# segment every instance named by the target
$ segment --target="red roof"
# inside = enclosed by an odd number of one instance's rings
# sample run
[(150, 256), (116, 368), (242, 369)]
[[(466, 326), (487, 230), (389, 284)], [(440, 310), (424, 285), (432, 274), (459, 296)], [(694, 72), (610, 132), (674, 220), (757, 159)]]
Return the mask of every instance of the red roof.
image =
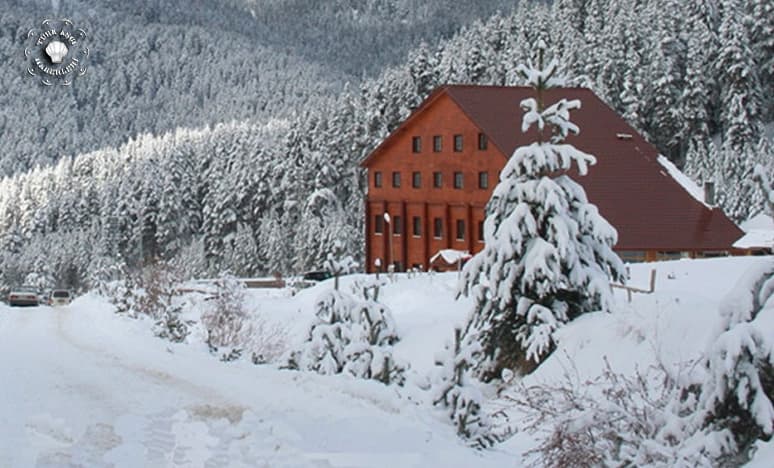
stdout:
[[(590, 200), (598, 206), (601, 213), (618, 231), (619, 237), (616, 250), (728, 250), (744, 233), (718, 208), (711, 209), (691, 196), (657, 161), (658, 151), (590, 90), (582, 88), (561, 88), (547, 91), (544, 96), (546, 104), (550, 104), (562, 98), (580, 99), (582, 107), (571, 114), (572, 121), (580, 127), (580, 135), (568, 137), (567, 142), (584, 151), (597, 157), (597, 164), (589, 169), (588, 175), (581, 177), (575, 172), (570, 173), (585, 189)], [(534, 95), (532, 88), (454, 85), (442, 87), (435, 91), (402, 125), (361, 163), (364, 167), (385, 148), (391, 137), (404, 130), (415, 116), (433, 103), (439, 95), (447, 94), (505, 156), (509, 157), (517, 147), (534, 142), (534, 135), (521, 133), (522, 112), (519, 102)]]

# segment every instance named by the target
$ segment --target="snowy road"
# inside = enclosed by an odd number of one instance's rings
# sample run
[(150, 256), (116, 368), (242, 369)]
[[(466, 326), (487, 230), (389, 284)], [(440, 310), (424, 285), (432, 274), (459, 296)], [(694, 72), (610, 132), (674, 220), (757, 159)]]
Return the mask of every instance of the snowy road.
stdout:
[(44, 307), (24, 309), (0, 307), (0, 467), (140, 466), (159, 467), (281, 466), (352, 467), (512, 465), (514, 455), (494, 452), (483, 457), (460, 444), (452, 432), (437, 416), (395, 397), (394, 390), (375, 384), (257, 367), (245, 362), (225, 364), (187, 345), (172, 345), (152, 336), (137, 322), (102, 311), (93, 302), (79, 301), (61, 310)]

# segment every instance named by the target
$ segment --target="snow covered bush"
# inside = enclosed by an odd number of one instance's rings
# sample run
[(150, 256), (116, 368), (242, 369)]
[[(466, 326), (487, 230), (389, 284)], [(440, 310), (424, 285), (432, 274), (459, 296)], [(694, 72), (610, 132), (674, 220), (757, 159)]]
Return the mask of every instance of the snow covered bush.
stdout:
[[(741, 465), (751, 458), (750, 450), (758, 440), (771, 440), (774, 431), (774, 268), (754, 281), (754, 286), (743, 290), (744, 294), (729, 298), (722, 311), (724, 317), (723, 330), (709, 347), (706, 359), (707, 376), (702, 391), (698, 415), (708, 425), (708, 429), (715, 437), (727, 443), (721, 445), (722, 453), (717, 459), (725, 465)], [(758, 272), (751, 272), (751, 277), (759, 276)]]
[(711, 458), (703, 447), (703, 436), (699, 433), (700, 423), (692, 417), (696, 402), (695, 388), (687, 390), (662, 366), (648, 368), (644, 373), (637, 371), (630, 376), (614, 372), (607, 361), (604, 371), (598, 378), (581, 382), (576, 373), (566, 372), (558, 383), (545, 383), (528, 386), (520, 384), (510, 390), (504, 399), (513, 403), (516, 413), (512, 419), (519, 423), (515, 430), (530, 432), (540, 444), (524, 456), (528, 458), (537, 456), (543, 466), (595, 467), (600, 466), (645, 466), (678, 467), (711, 466)]
[(255, 311), (249, 309), (246, 302), (246, 288), (243, 282), (229, 273), (224, 273), (214, 282), (215, 290), (213, 298), (207, 301), (201, 316), (201, 322), (206, 334), (205, 340), (211, 352), (224, 361), (234, 361), (246, 355), (254, 364), (263, 364), (276, 361), (286, 352), (287, 330), (279, 324), (267, 320)]
[[(707, 372), (701, 395), (697, 416), (702, 419), (711, 436), (724, 443), (717, 444), (720, 451), (716, 456), (719, 463), (729, 465), (740, 465), (748, 461), (752, 455), (751, 451), (758, 440), (770, 440), (774, 434), (774, 266), (762, 269), (750, 271), (735, 288), (736, 293), (727, 298), (721, 309), (722, 319), (721, 328), (706, 352), (705, 365)], [(754, 177), (764, 195), (769, 215), (774, 215), (774, 193), (772, 185), (761, 166), (755, 168)]]
[(29, 273), (25, 276), (24, 285), (33, 287), (41, 291), (53, 288), (57, 285), (50, 273), (43, 268), (39, 268), (37, 271)]
[(486, 448), (504, 439), (511, 433), (507, 430), (498, 432), (489, 417), (481, 407), (485, 399), (480, 387), (484, 385), (471, 375), (471, 364), (474, 360), (474, 355), (481, 352), (480, 346), (467, 346), (464, 353), (461, 344), (461, 330), (457, 328), (455, 332), (455, 342), (453, 347), (447, 346), (441, 355), (436, 356), (436, 365), (440, 366), (440, 371), (434, 386), (433, 404), (445, 408), (460, 437), (466, 440), (473, 446), (477, 448)]
[(256, 365), (277, 362), (285, 353), (287, 349), (287, 338), (288, 332), (286, 328), (279, 324), (268, 321), (257, 315), (251, 318), (249, 326), (250, 333), (245, 348), (250, 354), (251, 361)]
[(89, 265), (89, 272), (87, 277), (88, 287), (104, 296), (111, 297), (111, 290), (115, 283), (127, 277), (126, 264), (119, 258), (115, 258), (99, 255), (95, 255), (92, 259)]
[(379, 285), (356, 285), (359, 290), (355, 295), (338, 289), (338, 275), (345, 271), (351, 260), (347, 257), (342, 261), (334, 261), (330, 255), (326, 266), (336, 277), (335, 287), (318, 298), (316, 304), (316, 317), (309, 330), (306, 340), (299, 349), (291, 352), (287, 360), (287, 367), (292, 369), (309, 370), (328, 375), (343, 373), (359, 378), (377, 380), (386, 384), (395, 383), (401, 386), (405, 380), (405, 366), (393, 357), (391, 347), (399, 339), (391, 312), (386, 306), (377, 301)]
[(484, 227), (485, 248), (465, 265), (459, 290), (461, 294), (474, 294), (476, 305), (464, 331), (464, 343), (479, 343), (484, 350), (474, 364), (475, 374), (486, 381), (498, 377), (503, 369), (512, 369), (523, 373), (530, 372), (555, 349), (554, 333), (565, 323), (586, 312), (608, 308), (611, 298), (610, 279), (623, 280), (624, 266), (612, 249), (617, 239), (616, 231), (587, 199), (583, 188), (563, 173), (576, 164), (580, 175), (585, 175), (588, 167), (596, 162), (594, 157), (562, 142), (571, 133), (578, 133), (578, 127), (569, 120), (569, 112), (580, 107), (580, 101), (561, 99), (546, 108), (543, 90), (563, 84), (563, 80), (555, 76), (558, 66), (555, 59), (544, 67), (545, 44), (541, 41), (538, 47), (538, 68), (519, 66), (519, 70), (536, 92), (536, 97), (523, 100), (520, 105), (525, 111), (522, 127), (523, 133), (536, 126), (537, 142), (516, 149), (500, 174), (500, 179), (487, 206)]
[(113, 304), (116, 308), (115, 312), (119, 314), (126, 314), (135, 317), (135, 303), (136, 297), (134, 293), (135, 289), (135, 284), (129, 276), (123, 279), (105, 283), (102, 288), (98, 288), (97, 292), (107, 298), (109, 302)]
[(224, 347), (240, 348), (247, 340), (250, 334), (247, 311), (245, 307), (245, 286), (243, 282), (228, 273), (223, 273), (215, 282), (215, 295), (202, 315), (201, 320), (207, 334), (206, 342), (213, 352), (217, 352), (219, 348)]
[(135, 290), (137, 297), (135, 304), (139, 312), (147, 315), (155, 320), (154, 333), (159, 337), (175, 342), (183, 342), (190, 333), (190, 323), (181, 319), (182, 308), (179, 302), (180, 293), (178, 287), (180, 281), (179, 274), (169, 265), (161, 261), (155, 262), (144, 268), (138, 278), (139, 288)]
[(175, 342), (183, 342), (190, 333), (190, 322), (181, 319), (182, 307), (180, 303), (180, 294), (178, 289), (179, 277), (174, 269), (164, 262), (154, 262), (136, 274), (130, 274), (124, 279), (103, 284), (104, 293), (116, 307), (116, 313), (124, 313), (134, 318), (141, 316), (147, 316), (155, 321), (153, 329), (156, 336)]
[(600, 377), (581, 382), (576, 373), (566, 372), (561, 382), (515, 386), (505, 397), (514, 404), (513, 420), (518, 421), (518, 430), (534, 433), (540, 445), (532, 452), (547, 466), (740, 466), (751, 460), (756, 442), (771, 440), (774, 432), (774, 268), (767, 272), (751, 271), (728, 299), (722, 309), (723, 321), (720, 332), (710, 344), (690, 378), (683, 381), (663, 366), (653, 367), (630, 376), (614, 372), (608, 364)]

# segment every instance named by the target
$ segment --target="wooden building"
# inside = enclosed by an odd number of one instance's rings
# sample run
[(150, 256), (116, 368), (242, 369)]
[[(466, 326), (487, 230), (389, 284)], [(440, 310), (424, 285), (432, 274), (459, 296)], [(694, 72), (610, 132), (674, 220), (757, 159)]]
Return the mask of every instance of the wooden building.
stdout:
[[(535, 135), (521, 132), (522, 111), (519, 105), (522, 100), (533, 95), (532, 88), (459, 85), (440, 87), (361, 163), (368, 173), (365, 229), (367, 270), (373, 271), (376, 258), (383, 265), (394, 264), (399, 271), (411, 266), (427, 269), (429, 259), (443, 248), (476, 253), (482, 249), (484, 209), (506, 161), (516, 148), (533, 142)], [(585, 188), (590, 201), (598, 206), (601, 213), (618, 231), (618, 242), (615, 249), (626, 261), (642, 261), (689, 256), (723, 255), (733, 250), (732, 244), (744, 234), (719, 208), (710, 206), (695, 198), (672, 177), (658, 160), (658, 151), (611, 109), (588, 89), (562, 88), (546, 92), (547, 105), (564, 98), (581, 100), (582, 108), (573, 112), (572, 119), (580, 128), (580, 135), (568, 137), (567, 142), (597, 157), (598, 162), (582, 178), (573, 170), (569, 174)]]

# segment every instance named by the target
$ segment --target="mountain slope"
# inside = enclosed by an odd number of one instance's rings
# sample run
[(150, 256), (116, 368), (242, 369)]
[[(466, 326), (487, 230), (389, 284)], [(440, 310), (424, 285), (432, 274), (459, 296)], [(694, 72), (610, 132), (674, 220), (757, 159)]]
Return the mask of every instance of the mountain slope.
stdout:
[[(0, 92), (0, 175), (8, 175), (57, 161), (60, 157), (118, 145), (139, 134), (149, 132), (157, 134), (181, 127), (199, 127), (234, 120), (278, 118), (321, 106), (321, 102), (339, 94), (345, 82), (358, 82), (362, 76), (379, 72), (383, 67), (400, 59), (421, 40), (450, 34), (466, 22), (485, 16), (499, 6), (508, 6), (505, 0), (484, 0), (452, 9), (449, 0), (435, 0), (416, 10), (404, 0), (400, 16), (395, 14), (394, 1), (336, 2), (275, 1), (151, 0), (102, 0), (96, 4), (80, 1), (15, 0), (0, 13), (0, 61), (8, 66), (9, 73)], [(27, 31), (48, 17), (68, 17), (89, 33), (88, 44), (92, 52), (86, 73), (71, 88), (42, 86), (26, 73), (24, 50)]]

